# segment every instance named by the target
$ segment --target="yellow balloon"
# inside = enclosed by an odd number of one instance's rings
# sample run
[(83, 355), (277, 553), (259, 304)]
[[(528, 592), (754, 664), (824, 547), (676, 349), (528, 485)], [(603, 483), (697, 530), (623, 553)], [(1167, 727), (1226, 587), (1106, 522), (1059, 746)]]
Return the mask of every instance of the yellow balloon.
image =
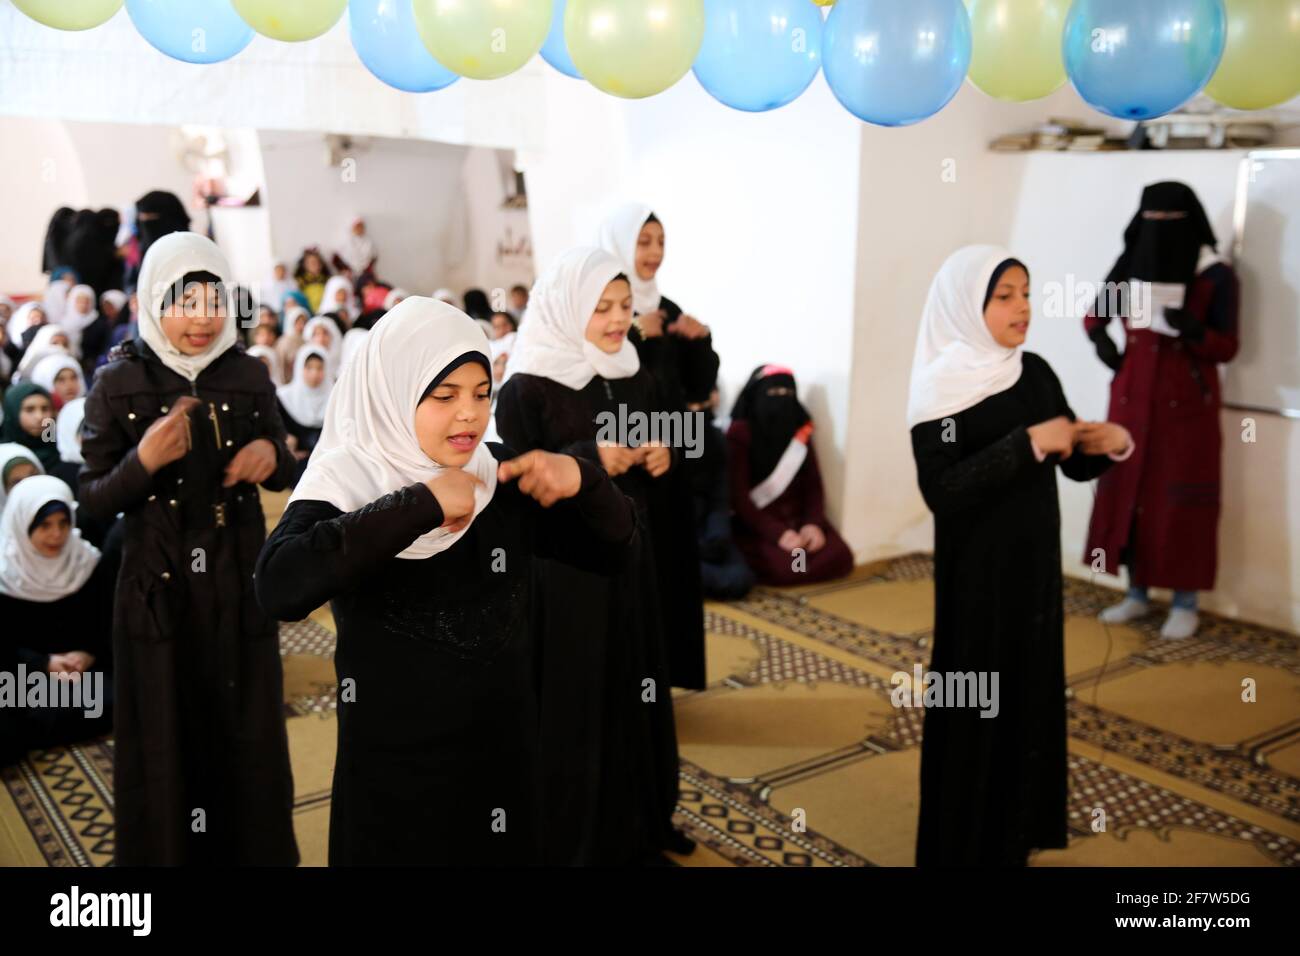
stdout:
[(58, 29), (71, 31), (91, 29), (100, 25), (112, 18), (123, 5), (124, 0), (14, 0), (14, 4), (19, 11), (44, 25)]
[(341, 17), (347, 6), (347, 0), (232, 0), (232, 4), (239, 16), (258, 33), (279, 41), (296, 42), (313, 39), (329, 31)]
[(1062, 51), (1064, 24), (1071, 4), (1070, 0), (966, 0), (971, 19), (973, 47), (969, 78), (974, 85), (990, 96), (1014, 102), (1021, 102), (1045, 97), (1063, 85), (1067, 78)]
[(445, 67), (462, 76), (483, 80), (500, 78), (518, 70), (539, 52), (549, 32), (552, 15), (552, 0), (414, 0), (413, 11), (418, 31), (426, 48)]
[(625, 98), (643, 98), (659, 93), (673, 85), (689, 71), (702, 45), (705, 26), (704, 0), (569, 0), (565, 16), (565, 38), (572, 59), (583, 77), (602, 91)]
[(1300, 94), (1300, 0), (1226, 0), (1228, 31), (1225, 51), (1221, 63), (1204, 92), (1223, 105), (1242, 110), (1264, 109), (1286, 102)]

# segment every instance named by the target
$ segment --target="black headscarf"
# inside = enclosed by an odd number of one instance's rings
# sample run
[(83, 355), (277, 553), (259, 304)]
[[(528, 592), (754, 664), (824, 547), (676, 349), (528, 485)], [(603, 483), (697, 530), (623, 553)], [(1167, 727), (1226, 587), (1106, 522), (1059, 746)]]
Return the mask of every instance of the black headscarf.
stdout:
[[(1125, 248), (1108, 277), (1108, 282), (1121, 283), (1135, 278), (1147, 282), (1178, 284), (1189, 284), (1195, 279), (1202, 246), (1217, 247), (1217, 239), (1201, 203), (1191, 187), (1179, 182), (1161, 182), (1145, 187), (1138, 212), (1125, 231)], [(1181, 219), (1148, 219), (1146, 213), (1165, 213), (1182, 214)]]
[(60, 207), (52, 216), (49, 222), (43, 249), (42, 271), (48, 273), (60, 266), (67, 265), (64, 246), (76, 213), (69, 207)]
[(190, 223), (190, 218), (181, 200), (173, 193), (165, 191), (152, 191), (139, 199), (136, 204), (136, 228), (139, 241), (139, 251), (142, 258), (152, 244), (158, 239), (175, 232), (188, 231)]
[[(750, 480), (752, 485), (758, 485), (771, 474), (797, 433), (811, 422), (811, 416), (797, 398), (795, 380), (792, 373), (780, 366), (764, 365), (755, 369), (733, 407), (732, 420), (748, 422), (751, 434), (750, 455)], [(768, 390), (780, 387), (790, 389), (792, 393), (787, 395), (771, 395)]]
[(486, 293), (482, 289), (474, 288), (467, 291), (464, 296), (464, 310), (471, 318), (480, 319), (490, 319), (493, 313), (490, 301)]
[(475, 351), (463, 353), (451, 362), (434, 377), (421, 396), (421, 401), (428, 397), (446, 378), (462, 366), (471, 363), (478, 364), (484, 371), (487, 376), (489, 388), (491, 388), (492, 372), (484, 355), (480, 352)]

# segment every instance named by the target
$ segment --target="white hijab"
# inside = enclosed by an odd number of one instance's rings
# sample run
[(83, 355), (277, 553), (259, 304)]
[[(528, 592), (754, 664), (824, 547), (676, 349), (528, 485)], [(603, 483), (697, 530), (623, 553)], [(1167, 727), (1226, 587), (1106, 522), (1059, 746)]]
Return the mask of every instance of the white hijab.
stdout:
[(359, 236), (352, 231), (356, 223), (365, 221), (359, 217), (350, 222), (348, 231), (340, 249), (339, 254), (355, 275), (359, 277), (375, 257), (375, 246), (368, 233)]
[(633, 311), (637, 316), (656, 311), (660, 307), (661, 296), (655, 279), (645, 280), (637, 274), (635, 262), (638, 240), (642, 229), (653, 212), (652, 207), (637, 203), (630, 203), (616, 209), (601, 225), (598, 236), (599, 245), (618, 259), (631, 284), (633, 295)]
[(988, 284), (999, 265), (1014, 256), (1005, 249), (987, 244), (962, 248), (948, 258), (933, 280), (921, 322), (913, 362), (907, 418), (909, 427), (957, 414), (1015, 385), (1022, 373), (1022, 350), (999, 345), (986, 325), (983, 313)]
[[(282, 405), (297, 424), (307, 428), (318, 428), (323, 426), (329, 397), (333, 388), (333, 383), (329, 373), (330, 361), (326, 350), (316, 344), (304, 344), (298, 351), (295, 357), (293, 376), (289, 384), (277, 387), (277, 395)], [(325, 366), (322, 382), (317, 388), (309, 388), (303, 380), (303, 372), (307, 359), (313, 356), (318, 357)]]
[[(19, 458), (25, 459), (36, 467), (38, 474), (44, 474), (45, 470), (42, 464), (33, 452), (23, 445), (16, 443), (2, 443), (0, 447), (0, 472), (12, 461)], [(4, 489), (2, 480), (0, 480), (0, 510), (4, 509), (7, 494)]]
[(624, 268), (616, 258), (602, 249), (579, 247), (563, 254), (534, 284), (525, 315), (507, 363), (504, 381), (515, 374), (524, 373), (543, 377), (579, 391), (598, 375), (607, 379), (624, 379), (636, 374), (640, 367), (638, 354), (632, 341), (625, 339), (618, 353), (606, 354), (586, 339), (586, 329), (605, 288)]
[[(74, 351), (79, 351), (81, 333), (95, 321), (99, 315), (95, 291), (90, 285), (75, 285), (68, 293), (63, 314), (58, 324), (62, 326), (72, 339)], [(76, 300), (81, 294), (89, 297), (90, 307), (88, 312), (83, 313), (76, 309)]]
[(52, 356), (74, 357), (70, 349), (52, 342), (54, 337), (61, 335), (68, 339), (67, 333), (58, 325), (46, 324), (40, 328), (23, 354), (15, 372), (14, 381), (28, 381), (36, 366), (45, 359)]
[[(399, 287), (393, 287), (387, 294), (384, 301), (384, 309), (389, 310), (393, 309), (402, 301), (411, 295), (408, 291)], [(435, 294), (434, 298), (444, 301), (443, 297)]]
[(344, 334), (341, 349), (340, 374), (363, 347), (370, 330), (359, 328), (353, 328)]
[(253, 345), (246, 350), (246, 355), (263, 360), (265, 365), (269, 361), (268, 373), (272, 382), (278, 385), (282, 382), (282, 369), (279, 355), (273, 347), (264, 345)]
[(303, 345), (320, 345), (313, 340), (315, 329), (323, 327), (329, 331), (331, 338), (330, 344), (326, 349), (328, 354), (327, 367), (327, 377), (334, 379), (339, 376), (342, 356), (342, 333), (335, 321), (329, 317), (321, 315), (310, 320), (304, 328), (302, 337)]
[(31, 313), (39, 309), (45, 317), (47, 324), (49, 320), (49, 316), (40, 302), (27, 301), (13, 311), (6, 327), (7, 338), (18, 348), (22, 348), (22, 336), (29, 326)]
[(122, 310), (127, 306), (129, 299), (128, 295), (123, 291), (116, 289), (108, 289), (100, 297), (100, 309), (106, 303), (112, 304), (117, 311), (117, 316), (120, 318)]
[[(194, 382), (203, 370), (236, 343), (238, 323), (228, 261), (216, 244), (204, 236), (191, 232), (175, 232), (154, 241), (144, 257), (137, 286), (139, 331), (141, 337), (164, 365), (190, 382)], [(189, 272), (207, 271), (221, 278), (226, 302), (226, 318), (214, 340), (205, 351), (197, 355), (185, 355), (168, 340), (161, 327), (162, 300), (168, 289)]]
[[(480, 353), (487, 364), (488, 342), (473, 320), (453, 307), (428, 298), (414, 297), (404, 300), (374, 327), (364, 346), (336, 384), (327, 412), (324, 429), (305, 473), (289, 500), (322, 500), (350, 513), (391, 492), (435, 478), (444, 469), (422, 452), (415, 430), (416, 409), (430, 383), (458, 357), (470, 352)], [(497, 482), (497, 462), (482, 441), (464, 468), (484, 483), (476, 489), (475, 518), (491, 501)], [(440, 527), (418, 538), (396, 557), (407, 559), (425, 559), (448, 549), (467, 531), (467, 527), (453, 534)]]
[(41, 554), (32, 542), (27, 530), (38, 511), (51, 501), (59, 501), (67, 506), (70, 516), (74, 516), (77, 506), (70, 488), (61, 480), (52, 476), (38, 475), (20, 482), (13, 490), (0, 521), (0, 593), (24, 600), (45, 603), (53, 602), (76, 592), (89, 580), (100, 558), (100, 551), (82, 539), (80, 530), (73, 528), (60, 554), (52, 558)]
[(31, 369), (29, 380), (45, 389), (52, 397), (55, 393), (55, 379), (63, 370), (68, 369), (75, 371), (79, 382), (79, 396), (86, 395), (86, 385), (83, 372), (79, 362), (70, 355), (58, 352), (54, 352), (38, 360)]
[(56, 420), (56, 439), (59, 456), (62, 461), (77, 464), (84, 464), (79, 435), (79, 431), (85, 415), (85, 396), (70, 401), (63, 406)]
[(75, 281), (66, 275), (50, 281), (42, 299), (41, 306), (49, 321), (57, 322), (61, 319), (67, 304), (68, 294)]
[[(358, 307), (353, 284), (346, 276), (336, 274), (330, 277), (327, 282), (322, 296), (320, 309), (322, 314), (336, 312), (340, 307), (347, 310), (349, 322), (355, 322), (359, 316)], [(340, 304), (334, 300), (339, 290), (346, 291), (345, 301)]]

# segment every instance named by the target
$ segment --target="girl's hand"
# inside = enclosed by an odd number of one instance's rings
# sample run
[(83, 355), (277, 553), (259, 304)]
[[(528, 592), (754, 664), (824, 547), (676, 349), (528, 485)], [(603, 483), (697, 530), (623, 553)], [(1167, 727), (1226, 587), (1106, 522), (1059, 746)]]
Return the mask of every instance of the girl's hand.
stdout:
[(1123, 426), (1110, 422), (1100, 422), (1096, 423), (1079, 423), (1077, 430), (1079, 446), (1084, 453), (1090, 455), (1119, 455), (1126, 451), (1132, 443), (1131, 435)]
[(458, 468), (446, 468), (425, 484), (436, 498), (444, 516), (444, 521), (441, 527), (454, 533), (466, 527), (473, 515), (476, 503), (475, 496), (476, 489), (483, 483), (475, 475)]
[(824, 532), (817, 526), (813, 524), (807, 524), (800, 529), (798, 533), (808, 552), (814, 553), (820, 550), (825, 546), (826, 540)]
[(664, 323), (665, 315), (663, 310), (656, 310), (636, 317), (643, 338), (652, 338), (662, 336), (664, 332)]
[(191, 447), (189, 412), (201, 403), (193, 396), (184, 396), (177, 399), (168, 413), (151, 424), (140, 441), (137, 450), (139, 460), (149, 474), (154, 474), (163, 467), (183, 457)]
[(1033, 443), (1044, 455), (1059, 454), (1062, 460), (1068, 459), (1073, 449), (1076, 439), (1077, 426), (1064, 416), (1060, 416), (1029, 428), (1028, 433)]
[(79, 672), (84, 672), (92, 666), (95, 660), (94, 656), (87, 652), (83, 651), (72, 651), (61, 656), (70, 663), (75, 670)]
[(602, 465), (611, 477), (617, 477), (627, 472), (633, 467), (642, 463), (646, 452), (642, 449), (633, 449), (619, 445), (600, 445), (598, 451)]
[(791, 553), (797, 549), (804, 547), (804, 542), (798, 531), (792, 530), (786, 530), (778, 540), (778, 547), (782, 550)]
[(651, 477), (658, 478), (670, 471), (672, 460), (671, 450), (663, 446), (653, 445), (655, 446), (643, 446), (644, 454), (642, 464)]
[(257, 485), (271, 477), (275, 472), (277, 464), (277, 452), (275, 444), (268, 439), (260, 438), (252, 441), (239, 450), (226, 468), (223, 486), (229, 488), (241, 482)]
[(575, 496), (581, 490), (581, 472), (576, 458), (535, 450), (517, 458), (500, 464), (498, 470), (498, 480), (504, 483), (518, 479), (519, 490), (538, 501), (543, 507), (550, 507), (558, 501)]

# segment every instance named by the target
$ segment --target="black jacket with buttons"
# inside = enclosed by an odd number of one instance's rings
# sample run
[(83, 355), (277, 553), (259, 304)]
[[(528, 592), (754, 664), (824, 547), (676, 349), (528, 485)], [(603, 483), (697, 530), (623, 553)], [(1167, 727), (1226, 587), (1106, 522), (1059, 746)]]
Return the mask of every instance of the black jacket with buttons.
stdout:
[[(253, 572), (266, 532), (258, 489), (246, 483), (223, 489), (224, 471), (236, 453), (254, 439), (269, 439), (277, 449), (277, 470), (263, 485), (274, 492), (286, 488), (296, 464), (286, 445), (275, 392), (264, 365), (233, 346), (204, 369), (193, 384), (165, 366), (142, 341), (119, 346), (99, 373), (85, 403), (79, 507), (100, 520), (124, 515), (122, 569), (116, 585), (112, 632), (118, 676), (114, 784), (116, 800), (116, 861), (119, 865), (246, 864), (292, 865), (298, 858), (291, 825), (292, 787), (288, 758), (277, 625), (262, 612), (254, 596)], [(136, 447), (148, 428), (184, 395), (194, 395), (201, 404), (190, 413), (191, 451), (151, 476), (140, 462)]]

